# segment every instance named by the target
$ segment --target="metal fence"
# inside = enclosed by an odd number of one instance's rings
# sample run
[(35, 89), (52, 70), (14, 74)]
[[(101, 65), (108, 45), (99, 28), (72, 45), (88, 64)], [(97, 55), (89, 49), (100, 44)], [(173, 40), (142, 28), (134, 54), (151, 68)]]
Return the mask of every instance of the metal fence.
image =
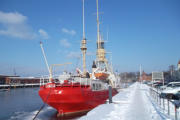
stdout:
[(170, 117), (170, 118), (174, 118), (176, 120), (180, 119), (179, 110), (180, 105), (180, 101), (178, 100), (166, 99), (161, 97), (160, 94), (160, 90), (159, 92), (157, 88), (157, 90), (153, 88), (149, 88), (151, 89), (149, 91), (151, 96), (157, 104), (163, 111), (163, 113), (164, 113)]

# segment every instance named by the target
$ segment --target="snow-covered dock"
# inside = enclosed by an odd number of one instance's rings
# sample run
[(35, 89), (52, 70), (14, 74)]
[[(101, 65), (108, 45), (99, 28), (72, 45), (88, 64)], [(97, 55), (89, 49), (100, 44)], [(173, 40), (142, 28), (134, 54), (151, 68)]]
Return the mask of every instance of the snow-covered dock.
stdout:
[(129, 87), (125, 89), (122, 89), (117, 95), (113, 97), (113, 102), (115, 103), (109, 104), (104, 104), (97, 107), (91, 111), (86, 115), (80, 118), (80, 120), (95, 120), (93, 119), (100, 120), (162, 120), (173, 119), (175, 118), (171, 118), (164, 113), (161, 109), (155, 102), (149, 93), (149, 88), (147, 85), (141, 84), (137, 82), (138, 83), (135, 83)]

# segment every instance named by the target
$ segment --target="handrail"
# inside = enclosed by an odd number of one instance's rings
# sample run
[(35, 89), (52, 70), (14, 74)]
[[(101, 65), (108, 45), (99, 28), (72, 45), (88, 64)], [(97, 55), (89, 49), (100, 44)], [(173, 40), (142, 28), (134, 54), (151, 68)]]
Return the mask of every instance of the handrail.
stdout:
[(165, 110), (165, 104), (164, 99), (167, 99), (167, 105), (168, 111), (168, 115), (170, 115), (170, 111), (169, 102), (173, 104), (171, 105), (174, 105), (175, 110), (174, 108), (175, 112), (174, 111), (175, 115), (174, 113), (175, 120), (178, 120), (177, 108), (178, 110), (180, 106), (180, 100), (175, 100), (167, 98), (163, 98), (160, 94), (162, 93), (160, 93), (154, 89), (152, 88), (150, 88), (150, 94), (152, 97), (153, 98), (158, 101), (156, 102), (159, 103), (160, 103), (160, 108), (161, 106), (161, 97), (163, 100), (163, 110)]

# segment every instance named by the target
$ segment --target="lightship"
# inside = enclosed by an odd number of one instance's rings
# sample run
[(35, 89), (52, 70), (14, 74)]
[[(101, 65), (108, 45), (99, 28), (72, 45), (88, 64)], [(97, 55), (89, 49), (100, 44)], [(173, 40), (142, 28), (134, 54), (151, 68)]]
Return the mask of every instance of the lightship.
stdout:
[(48, 65), (45, 55), (44, 50), (41, 42), (41, 46), (46, 63), (47, 66), (49, 71), (49, 79), (43, 79), (41, 80), (41, 84), (39, 92), (39, 96), (40, 96), (42, 100), (50, 106), (54, 108), (58, 111), (58, 115), (62, 116), (67, 115), (69, 115), (77, 113), (87, 112), (99, 105), (105, 103), (108, 98), (109, 93), (108, 90), (108, 86), (111, 85), (112, 87), (112, 94), (113, 96), (117, 94), (118, 93), (115, 87), (115, 82), (116, 78), (106, 58), (106, 52), (104, 48), (104, 42), (100, 34), (99, 25), (98, 1), (99, 0), (96, 0), (97, 10), (97, 44), (96, 59), (93, 63), (92, 67), (92, 71), (91, 73), (87, 72), (86, 67), (86, 53), (87, 49), (86, 44), (87, 43), (85, 35), (84, 13), (84, 0), (83, 1), (83, 38), (81, 42), (81, 46), (83, 66), (83, 70), (81, 73), (81, 69), (77, 69), (77, 74), (75, 75), (65, 73), (61, 75), (56, 78), (52, 76), (52, 70), (53, 66), (59, 65), (61, 64), (53, 64), (50, 68)]

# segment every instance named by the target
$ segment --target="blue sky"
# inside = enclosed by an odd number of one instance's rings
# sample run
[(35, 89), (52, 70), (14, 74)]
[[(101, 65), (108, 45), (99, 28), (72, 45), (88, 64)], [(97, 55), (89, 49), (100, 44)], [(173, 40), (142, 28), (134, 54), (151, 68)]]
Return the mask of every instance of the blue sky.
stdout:
[[(39, 44), (39, 41), (43, 41), (43, 45), (46, 53), (49, 64), (72, 62), (73, 64), (67, 68), (74, 70), (73, 69), (80, 65), (79, 57), (80, 51), (80, 42), (82, 38), (82, 0), (26, 0), (1, 0), (0, 5), (0, 74), (13, 74), (13, 69), (15, 69), (18, 75), (27, 76), (36, 76), (47, 73), (47, 71)], [(104, 13), (100, 15), (100, 22), (101, 20), (100, 28), (106, 42), (106, 52), (112, 52), (112, 61), (115, 69), (117, 69), (121, 72), (139, 71), (139, 65), (142, 64), (143, 68), (146, 72), (159, 71), (166, 70), (171, 63), (176, 65), (180, 57), (180, 1), (178, 0), (99, 0), (99, 11)], [(85, 0), (85, 27), (86, 37), (88, 40), (88, 52), (87, 61), (88, 67), (90, 67), (93, 59), (95, 59), (96, 43), (97, 34), (96, 36), (96, 0)], [(110, 59), (111, 54), (107, 54), (108, 59)], [(107, 32), (109, 37), (107, 38)]]

